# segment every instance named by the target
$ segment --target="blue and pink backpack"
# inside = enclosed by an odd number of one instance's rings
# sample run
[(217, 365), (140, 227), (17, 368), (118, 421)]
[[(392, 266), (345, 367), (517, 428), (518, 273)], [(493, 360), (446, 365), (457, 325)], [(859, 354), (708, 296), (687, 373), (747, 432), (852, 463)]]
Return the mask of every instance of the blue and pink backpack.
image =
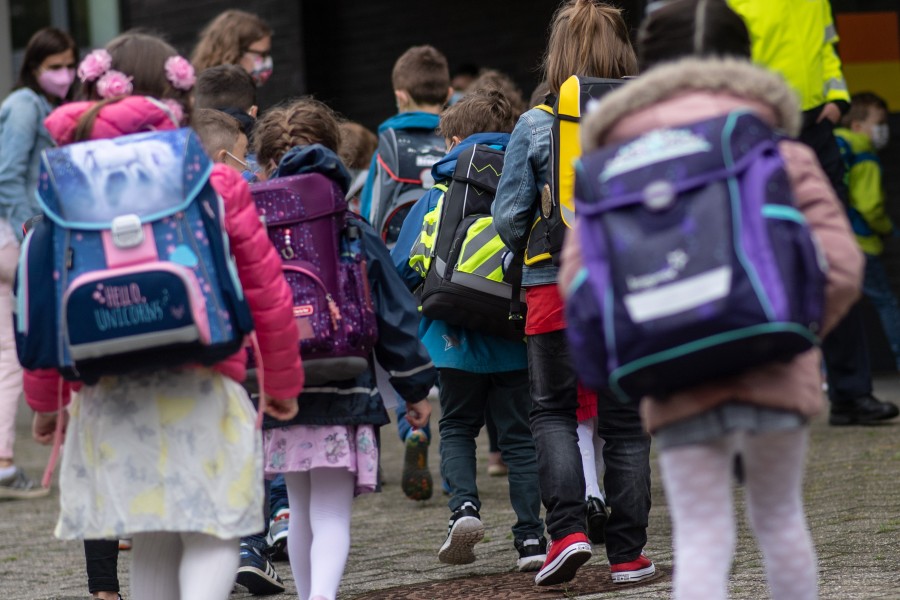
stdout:
[(189, 128), (84, 142), (44, 152), (37, 196), (46, 217), (36, 223), (23, 242), (15, 288), (15, 329), (19, 361), (28, 369), (56, 368), (65, 378), (94, 383), (102, 376), (173, 367), (190, 363), (211, 365), (237, 352), (254, 326), (237, 273), (224, 225), (224, 205), (209, 181), (212, 165), (195, 134)]
[(623, 401), (649, 395), (662, 396), (773, 361), (787, 360), (815, 345), (823, 311), (826, 266), (804, 218), (794, 204), (791, 187), (778, 146), (781, 137), (752, 113), (738, 112), (680, 127), (654, 130), (632, 140), (587, 154), (578, 162), (575, 189), (579, 237), (584, 265), (568, 290), (566, 309), (571, 352), (578, 374), (589, 388), (611, 388)]

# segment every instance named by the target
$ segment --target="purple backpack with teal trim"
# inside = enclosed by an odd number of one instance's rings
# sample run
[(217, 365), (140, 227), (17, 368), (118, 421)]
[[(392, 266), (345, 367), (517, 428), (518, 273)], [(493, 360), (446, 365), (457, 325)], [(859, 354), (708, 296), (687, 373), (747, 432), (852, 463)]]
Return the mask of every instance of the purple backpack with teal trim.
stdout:
[(19, 361), (27, 369), (55, 368), (65, 377), (93, 384), (102, 376), (196, 364), (212, 365), (239, 351), (254, 325), (234, 263), (224, 225), (224, 203), (209, 182), (212, 165), (195, 134), (189, 128), (90, 141), (44, 151), (37, 197), (46, 217), (36, 223), (23, 242), (16, 281), (15, 328)]
[(778, 149), (779, 135), (753, 114), (741, 111), (680, 127), (654, 130), (632, 140), (584, 155), (577, 166), (575, 195), (579, 220), (576, 228), (585, 265), (568, 290), (566, 310), (571, 351), (579, 376), (591, 388), (611, 388), (622, 400), (664, 395), (774, 361), (787, 360), (815, 345), (824, 307), (825, 265), (804, 218), (794, 205), (791, 185)]

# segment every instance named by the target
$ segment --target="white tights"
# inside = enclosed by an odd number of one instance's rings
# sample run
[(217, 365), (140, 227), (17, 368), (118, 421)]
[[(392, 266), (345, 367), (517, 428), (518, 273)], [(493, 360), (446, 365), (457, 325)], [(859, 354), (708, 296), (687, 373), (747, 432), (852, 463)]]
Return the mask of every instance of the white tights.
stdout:
[(231, 593), (239, 563), (239, 539), (222, 539), (201, 533), (153, 532), (134, 534), (133, 541), (131, 576), (131, 597), (136, 600), (226, 600)]
[(289, 526), (288, 547), (292, 572), (300, 600), (335, 600), (350, 549), (350, 534), (351, 512), (355, 486), (355, 475), (344, 468), (316, 468), (306, 472), (285, 473), (285, 480), (291, 509)]
[(816, 556), (805, 518), (802, 502), (802, 476), (808, 437), (807, 429), (756, 435), (737, 432), (711, 443), (677, 447), (661, 452), (659, 460), (668, 503), (672, 515), (674, 544), (674, 600), (724, 600), (727, 596), (727, 584), (736, 542), (735, 520), (732, 493), (732, 476), (735, 453), (742, 454), (745, 475), (746, 501), (749, 523), (762, 551), (772, 600), (814, 600), (818, 597)]
[(605, 499), (599, 485), (598, 474), (602, 477), (605, 469), (602, 453), (604, 442), (597, 434), (597, 428), (598, 424), (597, 417), (593, 417), (579, 422), (577, 426), (578, 444), (582, 459), (582, 464), (584, 473), (586, 497), (593, 497)]

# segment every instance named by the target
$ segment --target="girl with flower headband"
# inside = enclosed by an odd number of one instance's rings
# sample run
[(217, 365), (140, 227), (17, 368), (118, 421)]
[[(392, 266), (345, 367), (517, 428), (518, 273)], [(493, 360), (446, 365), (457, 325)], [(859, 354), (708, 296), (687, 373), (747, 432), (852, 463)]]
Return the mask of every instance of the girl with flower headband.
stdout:
[[(189, 367), (101, 379), (97, 384), (83, 387), (66, 413), (57, 414), (59, 389), (67, 400), (70, 390), (55, 371), (28, 371), (24, 380), (26, 400), (35, 411), (33, 434), (37, 441), (50, 444), (58, 418), (68, 422), (60, 479), (61, 514), (55, 533), (61, 539), (97, 539), (134, 538), (130, 593), (134, 599), (226, 600), (231, 590), (239, 562), (239, 539), (263, 529), (262, 445), (252, 405), (240, 383), (245, 377), (245, 352), (240, 352), (211, 367)], [(78, 69), (87, 101), (71, 103), (53, 112), (46, 120), (47, 129), (59, 145), (90, 139), (114, 138), (133, 133), (177, 128), (189, 111), (194, 69), (169, 45), (155, 36), (127, 32), (88, 56)], [(293, 321), (291, 293), (281, 273), (281, 264), (260, 221), (246, 184), (239, 174), (223, 164), (213, 166), (209, 181), (223, 199), (225, 228), (257, 332), (265, 371), (267, 413), (277, 419), (293, 418), (297, 411), (296, 398), (302, 388), (303, 373), (297, 351), (298, 333)]]

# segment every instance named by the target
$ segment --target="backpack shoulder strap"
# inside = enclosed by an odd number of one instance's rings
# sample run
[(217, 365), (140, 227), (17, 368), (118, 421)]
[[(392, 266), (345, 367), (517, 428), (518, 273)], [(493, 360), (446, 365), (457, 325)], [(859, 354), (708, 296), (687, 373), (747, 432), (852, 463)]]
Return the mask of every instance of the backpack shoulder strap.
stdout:
[(551, 115), (552, 116), (556, 116), (554, 109), (550, 106), (546, 104), (539, 104), (532, 108), (539, 110), (541, 110)]

